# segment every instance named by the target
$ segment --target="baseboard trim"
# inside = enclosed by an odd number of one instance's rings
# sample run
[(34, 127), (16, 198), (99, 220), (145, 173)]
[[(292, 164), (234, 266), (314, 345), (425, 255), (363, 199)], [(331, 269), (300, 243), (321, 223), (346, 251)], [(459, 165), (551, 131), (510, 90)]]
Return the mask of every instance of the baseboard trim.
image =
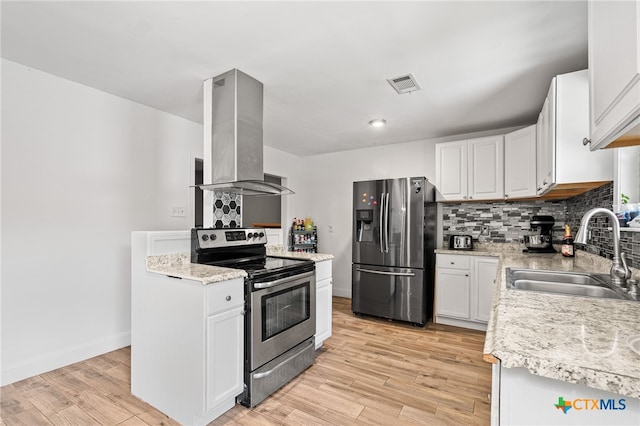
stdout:
[(351, 299), (351, 289), (344, 289), (338, 288), (334, 285), (332, 289), (332, 295), (334, 296), (347, 298)]
[(131, 333), (128, 331), (120, 334), (97, 340), (63, 350), (32, 357), (15, 364), (7, 366), (3, 366), (0, 379), (0, 385), (2, 386), (44, 373), (112, 351), (131, 345)]

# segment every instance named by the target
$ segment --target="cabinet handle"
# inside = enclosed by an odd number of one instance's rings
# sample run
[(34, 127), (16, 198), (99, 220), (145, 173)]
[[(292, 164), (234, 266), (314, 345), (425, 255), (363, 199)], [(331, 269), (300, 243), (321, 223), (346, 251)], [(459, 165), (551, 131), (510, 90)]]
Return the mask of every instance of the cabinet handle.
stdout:
[(471, 196), (469, 196), (469, 199), (473, 199), (473, 197)]
[(452, 261), (450, 263), (453, 265), (456, 263)]
[(585, 146), (591, 143), (591, 140), (585, 137), (582, 142), (583, 144), (583, 146)]
[(229, 295), (226, 296), (226, 301), (230, 301), (231, 300), (231, 296)]
[(510, 196), (508, 194), (504, 194), (504, 197), (507, 198)]
[(469, 277), (469, 275), (467, 274), (465, 274), (465, 277)]
[(467, 197), (465, 194), (462, 198), (466, 200), (467, 198)]

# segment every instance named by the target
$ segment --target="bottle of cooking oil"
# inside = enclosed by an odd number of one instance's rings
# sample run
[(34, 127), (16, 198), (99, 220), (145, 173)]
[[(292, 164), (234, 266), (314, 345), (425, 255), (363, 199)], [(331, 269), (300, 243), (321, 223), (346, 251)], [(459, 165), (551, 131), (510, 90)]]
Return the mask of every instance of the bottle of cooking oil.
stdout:
[(565, 231), (564, 236), (562, 241), (561, 252), (563, 256), (568, 257), (574, 257), (575, 255), (574, 244), (574, 240), (571, 234), (571, 228), (567, 223), (565, 226)]

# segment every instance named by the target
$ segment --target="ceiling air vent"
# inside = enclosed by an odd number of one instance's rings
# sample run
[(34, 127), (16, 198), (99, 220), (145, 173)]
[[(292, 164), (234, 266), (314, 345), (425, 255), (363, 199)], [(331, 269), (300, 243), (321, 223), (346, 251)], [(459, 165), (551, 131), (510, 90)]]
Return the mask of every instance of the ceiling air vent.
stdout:
[(407, 93), (415, 91), (420, 90), (420, 86), (415, 79), (412, 74), (405, 75), (393, 78), (387, 80), (389, 83), (397, 92), (399, 94)]

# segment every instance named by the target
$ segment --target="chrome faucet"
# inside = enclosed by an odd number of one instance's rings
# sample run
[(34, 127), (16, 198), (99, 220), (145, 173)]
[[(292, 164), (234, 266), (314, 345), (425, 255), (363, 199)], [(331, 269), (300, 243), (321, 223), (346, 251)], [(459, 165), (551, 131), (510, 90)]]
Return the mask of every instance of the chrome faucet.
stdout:
[(626, 288), (626, 280), (631, 277), (631, 271), (628, 266), (626, 260), (626, 255), (621, 253), (620, 244), (620, 229), (618, 219), (612, 211), (604, 208), (595, 208), (586, 212), (582, 218), (578, 232), (574, 241), (581, 244), (587, 244), (588, 234), (588, 224), (591, 218), (595, 216), (608, 216), (612, 225), (613, 241), (613, 251), (614, 251), (610, 273), (612, 284), (622, 288)]

